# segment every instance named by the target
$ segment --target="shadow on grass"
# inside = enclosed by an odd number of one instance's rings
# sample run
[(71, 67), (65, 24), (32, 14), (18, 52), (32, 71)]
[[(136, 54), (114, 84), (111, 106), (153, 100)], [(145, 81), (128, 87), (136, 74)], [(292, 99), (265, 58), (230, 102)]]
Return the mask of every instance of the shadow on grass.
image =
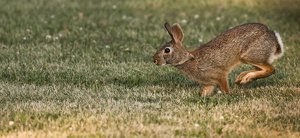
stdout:
[[(157, 85), (165, 87), (187, 87), (200, 88), (201, 85), (191, 80), (179, 71), (164, 73), (160, 73), (154, 72), (146, 74), (142, 76), (137, 75), (135, 76), (128, 76), (124, 77), (109, 75), (108, 77), (106, 72), (94, 74), (87, 72), (64, 71), (58, 72), (50, 72), (46, 70), (42, 72), (38, 71), (28, 71), (22, 70), (15, 71), (7, 69), (0, 71), (1, 79), (7, 82), (18, 83), (32, 84), (39, 85), (62, 84), (67, 84), (76, 85), (88, 87), (92, 88), (96, 85), (105, 85), (112, 84), (126, 87), (127, 88), (139, 87), (148, 86), (155, 86)], [(238, 88), (248, 89), (276, 84), (280, 80), (286, 77), (281, 73), (277, 73), (267, 78), (259, 79), (254, 82), (248, 86), (242, 86)], [(228, 81), (231, 89), (235, 84), (234, 82), (239, 73), (248, 70), (252, 70), (248, 67), (243, 66), (239, 67), (231, 72), (228, 77)], [(103, 80), (99, 79), (104, 75), (106, 76)]]

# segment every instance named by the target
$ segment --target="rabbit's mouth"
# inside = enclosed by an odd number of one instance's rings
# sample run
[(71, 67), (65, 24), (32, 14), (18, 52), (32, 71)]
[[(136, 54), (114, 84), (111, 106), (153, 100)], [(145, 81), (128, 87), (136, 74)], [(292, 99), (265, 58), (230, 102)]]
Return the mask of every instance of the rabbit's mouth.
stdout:
[(160, 64), (162, 65), (156, 64), (158, 66), (166, 66), (166, 64)]
[(163, 61), (165, 60), (161, 60), (160, 57), (159, 58), (156, 54), (154, 57), (153, 55), (153, 62), (158, 66), (163, 66), (167, 64)]
[(154, 63), (158, 66), (165, 66), (167, 64), (160, 64), (158, 60), (153, 60)]

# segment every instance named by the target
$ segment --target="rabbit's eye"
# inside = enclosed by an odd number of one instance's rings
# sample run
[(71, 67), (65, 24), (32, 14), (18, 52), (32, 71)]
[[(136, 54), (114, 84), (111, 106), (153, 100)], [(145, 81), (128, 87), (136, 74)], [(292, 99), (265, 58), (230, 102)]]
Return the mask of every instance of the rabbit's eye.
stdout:
[(165, 53), (169, 53), (170, 51), (169, 47), (168, 49), (167, 47), (165, 50)]

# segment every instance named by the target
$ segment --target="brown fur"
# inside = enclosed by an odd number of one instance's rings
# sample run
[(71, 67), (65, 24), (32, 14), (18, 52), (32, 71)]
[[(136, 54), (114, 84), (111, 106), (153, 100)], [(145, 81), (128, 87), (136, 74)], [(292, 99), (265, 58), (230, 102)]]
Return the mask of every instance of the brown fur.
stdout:
[[(160, 48), (153, 57), (154, 63), (158, 65), (170, 65), (177, 68), (191, 79), (203, 85), (203, 90), (202, 95), (208, 95), (213, 93), (214, 85), (219, 85), (222, 90), (227, 94), (229, 94), (229, 88), (227, 78), (228, 73), (235, 67), (242, 63), (246, 63), (255, 66), (256, 70), (242, 72), (236, 79), (235, 83), (241, 85), (247, 85), (257, 79), (267, 77), (273, 74), (276, 70), (268, 63), (271, 56), (282, 54), (283, 50), (280, 46), (279, 42), (274, 33), (268, 29), (265, 25), (257, 23), (250, 23), (241, 25), (233, 28), (221, 34), (207, 43), (198, 47), (198, 48), (193, 51), (188, 51), (182, 46), (183, 34), (179, 24), (175, 24), (170, 27), (169, 23), (165, 23), (165, 27), (169, 33), (172, 39), (171, 41)], [(170, 49), (170, 53), (165, 53), (166, 48)]]

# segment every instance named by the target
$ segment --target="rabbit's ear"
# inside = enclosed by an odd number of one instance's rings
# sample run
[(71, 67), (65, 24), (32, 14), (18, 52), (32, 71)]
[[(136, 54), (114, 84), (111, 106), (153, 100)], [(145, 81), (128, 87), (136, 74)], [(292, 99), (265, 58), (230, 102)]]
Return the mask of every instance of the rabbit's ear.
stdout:
[(176, 24), (173, 24), (171, 28), (172, 28), (172, 32), (174, 40), (173, 38), (173, 40), (177, 43), (181, 43), (183, 39), (184, 35), (183, 36), (183, 32), (179, 24), (175, 23)]
[(172, 39), (173, 40), (175, 41), (174, 38), (172, 31), (172, 29), (168, 22), (167, 21), (164, 25), (165, 27)]
[(173, 41), (174, 39), (175, 43), (181, 43), (183, 39), (183, 32), (179, 24), (176, 24), (178, 23), (172, 25), (172, 28), (166, 21), (165, 26), (165, 27), (170, 35)]

